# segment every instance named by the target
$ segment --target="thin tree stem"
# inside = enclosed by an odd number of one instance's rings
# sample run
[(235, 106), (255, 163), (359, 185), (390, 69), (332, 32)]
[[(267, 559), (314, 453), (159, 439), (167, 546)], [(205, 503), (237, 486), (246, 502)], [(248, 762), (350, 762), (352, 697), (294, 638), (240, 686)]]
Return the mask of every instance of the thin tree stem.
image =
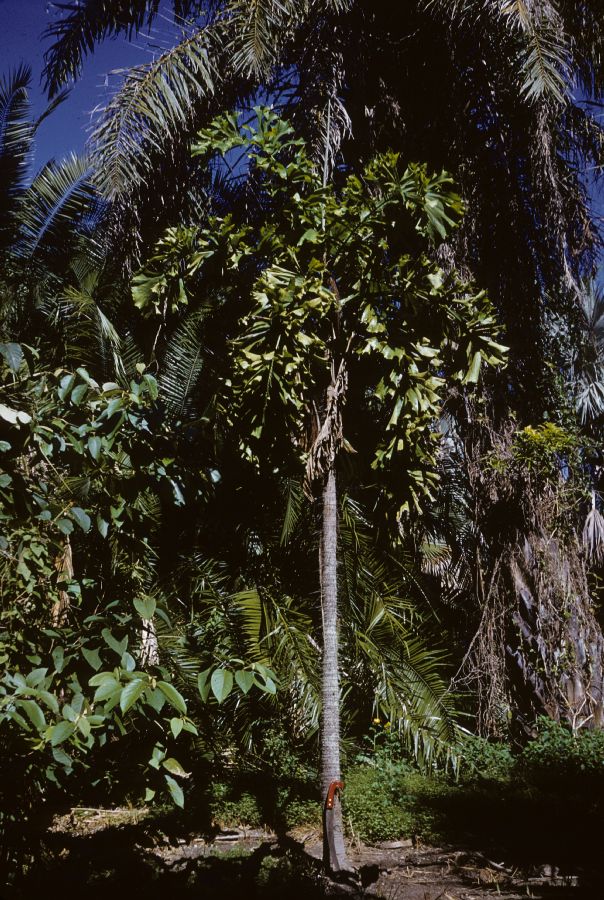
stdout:
[(325, 804), (330, 785), (341, 780), (340, 757), (340, 710), (338, 656), (338, 603), (337, 558), (338, 515), (337, 500), (337, 485), (335, 469), (331, 464), (322, 493), (322, 529), (320, 553), (320, 571), (323, 629), (322, 714), (321, 743), (321, 784), (324, 809), (324, 862), (327, 868), (334, 872), (352, 869), (347, 859), (343, 833), (342, 815), (339, 797), (336, 797), (333, 809), (325, 810)]

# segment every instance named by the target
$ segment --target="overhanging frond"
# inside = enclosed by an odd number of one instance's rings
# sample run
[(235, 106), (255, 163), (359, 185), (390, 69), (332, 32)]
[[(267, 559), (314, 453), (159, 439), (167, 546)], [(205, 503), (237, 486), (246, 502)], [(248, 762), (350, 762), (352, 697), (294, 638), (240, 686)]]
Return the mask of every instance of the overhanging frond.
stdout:
[(104, 0), (79, 0), (79, 2), (67, 2), (51, 4), (60, 10), (60, 16), (47, 28), (44, 36), (54, 41), (45, 54), (45, 67), (43, 75), (47, 91), (52, 98), (64, 84), (80, 75), (84, 58), (96, 45), (107, 37), (125, 33), (130, 37), (146, 24), (150, 25), (159, 11), (159, 0)]
[(214, 94), (219, 76), (210, 52), (212, 35), (205, 29), (196, 32), (149, 64), (132, 68), (126, 74), (123, 84), (102, 112), (91, 137), (92, 155), (101, 192), (109, 198), (114, 199), (144, 182), (151, 153), (162, 147), (168, 157), (176, 135), (191, 124), (198, 102)]
[(30, 117), (30, 108), (28, 93), (31, 81), (31, 70), (26, 66), (22, 66), (0, 80), (0, 245), (10, 243), (15, 227), (15, 200), (24, 189), (28, 169), (32, 156), (32, 141), (34, 130)]
[(309, 4), (306, 0), (233, 0), (229, 11), (232, 22), (232, 40), (230, 46), (234, 70), (258, 77), (267, 76), (276, 57), (279, 45), (283, 38), (282, 29), (291, 29), (300, 17), (307, 13)]
[(66, 234), (74, 234), (76, 226), (93, 207), (95, 200), (95, 193), (90, 183), (90, 164), (86, 158), (73, 155), (60, 163), (50, 162), (44, 166), (24, 193), (18, 210), (21, 228), (20, 236), (16, 249), (17, 255), (31, 257), (51, 246), (60, 250)]
[(549, 97), (559, 103), (565, 102), (567, 90), (568, 45), (557, 9), (549, 0), (538, 2), (534, 0), (435, 0), (422, 0), (423, 6), (446, 16), (459, 27), (475, 29), (477, 20), (484, 19), (480, 26), (492, 29), (495, 36), (499, 31), (504, 39), (512, 38), (518, 47), (517, 60), (517, 79), (521, 95), (530, 100)]

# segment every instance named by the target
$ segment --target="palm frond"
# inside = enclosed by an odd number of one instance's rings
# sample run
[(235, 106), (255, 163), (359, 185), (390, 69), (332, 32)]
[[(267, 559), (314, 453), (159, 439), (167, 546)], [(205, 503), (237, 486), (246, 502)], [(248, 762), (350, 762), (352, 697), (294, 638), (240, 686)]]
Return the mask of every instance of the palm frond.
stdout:
[(344, 497), (340, 521), (342, 633), (343, 681), (350, 688), (347, 702), (362, 707), (360, 696), (363, 692), (373, 697), (374, 707), (395, 723), (420, 762), (428, 763), (434, 755), (445, 753), (454, 732), (453, 705), (441, 673), (444, 654), (428, 647), (420, 632), (427, 634), (425, 621), (418, 609), (418, 604), (429, 606), (426, 594), (420, 583), (421, 573), (413, 571), (413, 564), (403, 556), (401, 560), (379, 552), (372, 541), (368, 522), (359, 505)]
[(451, 546), (443, 539), (434, 538), (432, 539), (425, 539), (421, 544), (419, 550), (421, 557), (421, 561), (422, 569), (432, 575), (442, 575), (449, 566), (452, 558)]
[(402, 736), (409, 744), (420, 763), (427, 765), (434, 756), (446, 753), (454, 733), (453, 703), (441, 674), (444, 653), (429, 648), (418, 633), (419, 620), (411, 617), (408, 599), (376, 592), (367, 602), (361, 616), (346, 626), (347, 636), (344, 654), (346, 658), (353, 649), (355, 662), (343, 660), (343, 669), (348, 670), (351, 686), (351, 701), (358, 703), (357, 684), (369, 681), (373, 686), (374, 709), (396, 724)]
[(62, 244), (68, 236), (74, 237), (77, 224), (91, 211), (95, 202), (95, 193), (90, 183), (90, 164), (86, 158), (73, 155), (59, 163), (52, 161), (45, 165), (24, 193), (18, 211), (21, 229), (15, 252), (21, 256), (32, 257), (51, 247), (56, 251), (62, 249)]
[(557, 11), (552, 3), (535, 3), (525, 0), (504, 0), (495, 4), (504, 20), (517, 30), (523, 40), (519, 55), (521, 92), (528, 100), (550, 97), (559, 103), (565, 102), (567, 90), (567, 58), (568, 50), (566, 40)]
[(584, 371), (577, 385), (576, 407), (582, 425), (590, 423), (604, 415), (604, 366), (596, 366)]
[(30, 107), (28, 92), (31, 85), (31, 70), (29, 66), (22, 65), (10, 73), (0, 78), (0, 161), (6, 156), (19, 154), (24, 146), (28, 146), (31, 140), (33, 129), (32, 124), (29, 119)]
[(204, 314), (203, 310), (198, 310), (183, 320), (172, 335), (163, 354), (159, 382), (160, 392), (170, 416), (178, 421), (191, 415), (194, 410), (194, 397), (202, 376), (205, 359)]
[(503, 38), (513, 38), (518, 47), (517, 62), (517, 79), (521, 96), (530, 101), (548, 97), (559, 103), (563, 103), (567, 97), (568, 48), (564, 30), (556, 7), (548, 0), (537, 3), (530, 0), (431, 0), (423, 0), (424, 7), (435, 9), (456, 23), (458, 27), (475, 28), (477, 19), (482, 15), (485, 19), (484, 26), (499, 31), (502, 24), (504, 29)]
[(285, 510), (280, 538), (280, 545), (284, 546), (289, 543), (296, 529), (301, 517), (306, 499), (304, 493), (302, 480), (298, 479), (288, 478), (285, 484)]
[(248, 75), (259, 77), (267, 76), (276, 57), (280, 42), (283, 37), (281, 33), (284, 28), (291, 29), (295, 22), (308, 11), (308, 2), (297, 0), (233, 0), (230, 6), (233, 38), (230, 46), (234, 69)]
[(28, 93), (31, 81), (31, 70), (26, 66), (22, 66), (0, 80), (0, 243), (5, 245), (11, 242), (15, 226), (15, 200), (24, 189), (28, 169), (32, 156), (32, 143), (34, 127), (30, 119), (30, 108)]
[(118, 380), (124, 387), (128, 387), (130, 379), (135, 377), (137, 364), (142, 363), (144, 359), (144, 355), (140, 345), (132, 334), (126, 333), (121, 336), (120, 357), (121, 366), (118, 375)]
[(145, 182), (150, 155), (161, 147), (168, 157), (176, 135), (191, 126), (198, 103), (214, 94), (219, 76), (209, 51), (212, 45), (212, 36), (207, 28), (197, 31), (151, 63), (133, 68), (128, 71), (121, 87), (103, 110), (91, 136), (92, 153), (100, 189), (105, 196), (113, 199)]
[(43, 75), (49, 96), (53, 97), (67, 81), (76, 79), (80, 75), (85, 56), (93, 50), (96, 44), (108, 37), (123, 33), (130, 37), (145, 24), (150, 25), (159, 11), (159, 3), (152, 0), (125, 0), (102, 2), (95, 0), (79, 0), (79, 2), (52, 3), (60, 12), (60, 16), (46, 28), (44, 37), (54, 41), (45, 54), (45, 67)]
[(592, 423), (604, 415), (604, 293), (595, 281), (585, 281), (581, 286), (580, 299), (580, 329), (578, 346), (571, 368), (571, 378), (574, 383), (577, 411), (583, 426)]
[(92, 271), (79, 280), (77, 285), (67, 285), (61, 293), (59, 315), (65, 329), (67, 349), (69, 357), (90, 370), (112, 379), (126, 376), (121, 356), (121, 338), (114, 324), (98, 303), (95, 296), (99, 285), (100, 271)]

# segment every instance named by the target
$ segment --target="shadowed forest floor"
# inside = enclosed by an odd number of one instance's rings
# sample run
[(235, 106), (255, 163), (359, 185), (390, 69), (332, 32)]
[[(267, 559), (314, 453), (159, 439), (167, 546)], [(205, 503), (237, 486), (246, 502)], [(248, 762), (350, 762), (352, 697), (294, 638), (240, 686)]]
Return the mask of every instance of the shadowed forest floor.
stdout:
[(548, 862), (494, 858), (477, 849), (423, 846), (420, 841), (402, 840), (370, 845), (354, 840), (350, 847), (351, 859), (359, 872), (360, 882), (357, 889), (328, 882), (320, 873), (321, 839), (317, 829), (301, 827), (279, 836), (260, 830), (235, 829), (222, 831), (209, 838), (190, 833), (178, 833), (144, 820), (139, 810), (73, 810), (56, 821), (41, 843), (40, 852), (23, 883), (4, 896), (21, 900), (42, 896), (72, 896), (84, 888), (88, 900), (125, 900), (135, 895), (151, 900), (185, 898), (240, 898), (314, 900), (329, 896), (376, 897), (385, 900), (470, 900), (489, 897), (511, 900), (523, 898), (593, 898), (600, 896), (601, 882), (595, 869), (561, 868)]

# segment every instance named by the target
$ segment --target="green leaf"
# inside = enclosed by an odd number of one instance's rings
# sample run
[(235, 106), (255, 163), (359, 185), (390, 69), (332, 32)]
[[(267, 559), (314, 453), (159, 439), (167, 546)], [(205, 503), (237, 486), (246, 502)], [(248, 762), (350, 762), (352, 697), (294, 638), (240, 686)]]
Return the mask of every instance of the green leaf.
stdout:
[(165, 752), (157, 743), (153, 749), (151, 758), (149, 760), (149, 765), (157, 770), (159, 770), (161, 762), (165, 756)]
[(71, 722), (63, 721), (52, 727), (50, 732), (51, 742), (51, 746), (55, 747), (67, 739), (74, 732), (74, 726)]
[(91, 732), (91, 723), (85, 716), (77, 720), (77, 728), (83, 736), (84, 738), (88, 738)]
[(97, 689), (94, 695), (94, 702), (100, 702), (105, 701), (117, 694), (120, 694), (121, 690), (121, 685), (112, 675), (111, 679), (106, 679)]
[(253, 685), (254, 681), (254, 673), (250, 671), (242, 670), (235, 671), (235, 681), (244, 694), (247, 694)]
[(46, 728), (46, 721), (42, 710), (34, 700), (25, 700), (20, 701), (20, 705), (24, 710), (34, 727), (39, 731), (41, 731)]
[(134, 600), (134, 604), (135, 608), (143, 620), (151, 620), (156, 610), (156, 602), (154, 598), (150, 597), (138, 598)]
[(68, 519), (64, 518), (60, 518), (57, 522), (57, 528), (64, 534), (68, 536), (73, 532), (74, 527), (72, 522)]
[(147, 787), (145, 791), (144, 800), (144, 802), (148, 802), (152, 800), (154, 797), (156, 792), (152, 789)]
[(23, 559), (20, 559), (15, 569), (15, 572), (20, 575), (23, 579), (28, 581), (32, 576), (31, 571)]
[(134, 679), (123, 688), (120, 698), (120, 708), (123, 714), (129, 709), (130, 709), (135, 702), (139, 698), (145, 687), (145, 682), (141, 679)]
[(182, 696), (173, 685), (163, 681), (159, 681), (157, 684), (158, 689), (162, 692), (170, 704), (181, 713), (186, 714), (186, 704)]
[(73, 762), (70, 756), (67, 755), (64, 751), (59, 748), (55, 747), (52, 751), (52, 753), (54, 760), (64, 767), (69, 773), (73, 766)]
[(26, 683), (33, 687), (38, 687), (44, 680), (48, 672), (48, 668), (38, 668), (31, 671), (26, 677)]
[(212, 667), (210, 667), (198, 674), (197, 681), (198, 688), (202, 701), (206, 702), (208, 698), (210, 689), (209, 677), (212, 669)]
[(163, 767), (167, 769), (170, 773), (176, 775), (180, 777), (189, 777), (189, 773), (187, 773), (178, 761), (174, 758), (167, 758), (162, 763)]
[(76, 385), (71, 394), (71, 401), (75, 406), (79, 405), (84, 397), (88, 390), (88, 386), (84, 384)]
[(91, 456), (95, 461), (98, 459), (102, 444), (101, 440), (98, 436), (94, 435), (88, 438), (88, 449)]
[(193, 722), (184, 719), (183, 724), (183, 730), (194, 735), (198, 736), (198, 731), (196, 727)]
[(92, 668), (96, 671), (100, 668), (102, 664), (99, 653), (98, 649), (91, 650), (87, 648), (82, 648), (82, 654), (85, 659)]
[(65, 719), (71, 722), (75, 722), (77, 715), (76, 713), (70, 704), (65, 704), (62, 710), (62, 714)]
[(52, 652), (52, 658), (54, 663), (55, 671), (60, 674), (62, 672), (64, 665), (64, 648), (59, 646), (55, 648)]
[(23, 352), (20, 344), (13, 342), (0, 342), (0, 352), (10, 370), (15, 374), (18, 372), (23, 358)]
[(145, 374), (143, 377), (143, 381), (146, 385), (148, 389), (149, 395), (153, 401), (158, 398), (159, 392), (157, 380), (150, 374)]
[(59, 387), (57, 392), (60, 400), (65, 400), (66, 396), (71, 390), (75, 382), (75, 374), (67, 374), (62, 377), (59, 383)]
[(319, 239), (319, 234), (316, 229), (312, 228), (308, 228), (301, 237), (298, 242), (298, 246), (300, 246), (307, 241), (313, 243), (317, 243)]
[(478, 381), (482, 359), (481, 354), (478, 350), (474, 355), (469, 369), (463, 381), (464, 384), (469, 383), (475, 383)]
[(105, 682), (111, 680), (115, 681), (115, 676), (113, 672), (104, 671), (97, 674), (93, 676), (89, 679), (88, 683), (91, 687), (95, 687), (99, 686)]
[(79, 507), (72, 507), (70, 511), (71, 516), (78, 524), (84, 532), (88, 532), (90, 528), (91, 524), (91, 520), (89, 515), (85, 511)]
[(119, 642), (116, 640), (109, 629), (105, 628), (101, 633), (102, 637), (110, 648), (121, 657), (126, 650), (128, 645), (128, 637), (126, 636)]
[(214, 695), (219, 703), (223, 702), (229, 694), (233, 685), (233, 675), (231, 671), (226, 669), (218, 668), (212, 673), (211, 682), (211, 688)]
[(260, 685), (261, 689), (266, 692), (272, 694), (276, 694), (276, 690), (277, 690), (275, 682), (271, 678), (267, 677), (265, 683)]
[(107, 537), (109, 527), (109, 523), (100, 516), (100, 514), (97, 514), (96, 521), (97, 528), (102, 537), (105, 538)]
[(152, 691), (147, 691), (146, 696), (146, 700), (148, 704), (152, 708), (158, 713), (160, 713), (166, 701), (165, 695), (159, 690), (154, 690)]
[(177, 739), (182, 730), (184, 723), (182, 719), (174, 717), (170, 721), (170, 727), (174, 738)]
[(18, 425), (19, 423), (28, 424), (31, 420), (31, 416), (24, 411), (12, 409), (1, 403), (0, 404), (0, 418), (1, 418), (13, 425)]
[(132, 655), (125, 651), (122, 655), (120, 662), (120, 666), (128, 672), (133, 672), (136, 667), (136, 662)]
[(39, 699), (43, 700), (53, 713), (58, 714), (59, 710), (59, 705), (57, 699), (54, 695), (47, 691), (43, 690), (39, 690), (37, 695)]
[(169, 775), (164, 776), (174, 803), (180, 808), (184, 808), (184, 794), (182, 789), (178, 783)]

